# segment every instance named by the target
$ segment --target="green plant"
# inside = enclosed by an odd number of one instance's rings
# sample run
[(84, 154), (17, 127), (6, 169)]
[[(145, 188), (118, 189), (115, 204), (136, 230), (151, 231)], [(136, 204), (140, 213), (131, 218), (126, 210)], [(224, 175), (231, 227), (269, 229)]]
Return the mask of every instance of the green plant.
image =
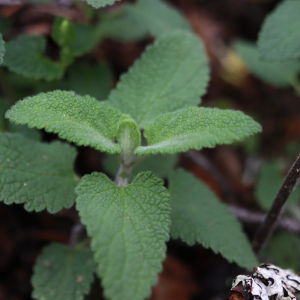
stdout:
[[(172, 155), (192, 149), (212, 148), (219, 144), (227, 144), (261, 131), (261, 126), (251, 118), (238, 111), (198, 107), (199, 99), (205, 92), (209, 77), (208, 63), (201, 41), (187, 28), (183, 30), (167, 31), (148, 47), (142, 56), (120, 80), (116, 88), (110, 92), (106, 101), (101, 102), (90, 96), (82, 96), (70, 91), (57, 90), (28, 97), (18, 102), (6, 113), (6, 117), (14, 123), (57, 133), (59, 137), (77, 145), (88, 146), (111, 155), (118, 155), (119, 168), (113, 181), (104, 174), (95, 172), (80, 179), (74, 174), (73, 163), (76, 153), (74, 147), (58, 141), (49, 144), (30, 140), (19, 134), (0, 134), (1, 199), (7, 204), (24, 203), (25, 210), (38, 212), (44, 209), (53, 214), (64, 208), (70, 208), (75, 202), (82, 222), (86, 227), (89, 238), (78, 243), (72, 248), (56, 244), (46, 247), (36, 264), (32, 281), (34, 289), (33, 294), (34, 299), (82, 299), (89, 291), (95, 269), (102, 282), (105, 296), (110, 299), (143, 299), (149, 296), (161, 270), (166, 250), (166, 243), (170, 237), (179, 238), (191, 245), (198, 242), (249, 270), (257, 263), (254, 255), (240, 225), (226, 206), (220, 203), (208, 187), (183, 170), (174, 170), (168, 174), (168, 189), (164, 186), (164, 182), (147, 169), (131, 178), (133, 167), (157, 155)], [(70, 44), (60, 39), (55, 37), (58, 44), (63, 47)], [(169, 166), (174, 166), (174, 156)]]

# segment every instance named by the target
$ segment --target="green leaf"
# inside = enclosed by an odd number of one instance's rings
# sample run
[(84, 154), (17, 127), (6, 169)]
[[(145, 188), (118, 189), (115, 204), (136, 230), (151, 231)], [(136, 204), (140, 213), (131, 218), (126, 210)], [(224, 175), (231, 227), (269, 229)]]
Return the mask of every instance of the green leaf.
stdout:
[(124, 4), (121, 9), (121, 10), (116, 13), (112, 13), (102, 21), (99, 25), (99, 29), (101, 32), (102, 37), (111, 39), (122, 42), (131, 42), (139, 40), (147, 36), (148, 31), (144, 23), (140, 24), (136, 22), (132, 16), (133, 12), (135, 15), (135, 5), (128, 4)]
[(11, 71), (22, 75), (26, 77), (31, 77), (37, 79), (44, 79), (48, 81), (61, 78), (63, 76), (64, 70), (62, 66), (46, 57), (43, 53), (46, 45), (46, 41), (44, 37), (38, 36), (30, 36), (22, 35), (17, 38), (13, 40), (6, 43), (6, 52), (4, 64)]
[(85, 0), (87, 3), (95, 8), (105, 7), (107, 5), (112, 5), (117, 1), (121, 1), (119, 0)]
[(117, 136), (117, 140), (123, 150), (122, 155), (124, 155), (125, 162), (129, 159), (134, 155), (134, 151), (140, 144), (141, 146), (141, 132), (140, 132), (136, 123), (129, 115), (125, 114), (124, 114), (120, 117)]
[(76, 189), (79, 196), (76, 201), (82, 223), (86, 225), (88, 233), (92, 238), (92, 248), (95, 252), (95, 260), (98, 264), (98, 273), (102, 280), (105, 297), (114, 300), (141, 300), (150, 296), (151, 288), (157, 281), (157, 273), (162, 271), (161, 263), (165, 257), (166, 246), (165, 242), (169, 239), (170, 215), (170, 197), (161, 179), (156, 178), (150, 171), (138, 175), (131, 184), (123, 188), (118, 187), (107, 177), (99, 172), (84, 176), (81, 182)]
[[(147, 156), (142, 159), (137, 165), (134, 165), (131, 176), (131, 180), (136, 176), (143, 171), (153, 171), (156, 176), (164, 179), (175, 166), (178, 160), (178, 155), (150, 155), (152, 156)], [(120, 165), (118, 158), (114, 155), (109, 155), (104, 162), (104, 170), (113, 176), (117, 173)]]
[(101, 41), (102, 35), (101, 31), (98, 26), (90, 26), (82, 24), (73, 24), (73, 27), (76, 33), (76, 38), (74, 42), (69, 46), (70, 52), (75, 56), (81, 56), (86, 53), (90, 52), (93, 48), (95, 48), (100, 41)]
[[(267, 162), (262, 165), (258, 179), (256, 189), (256, 194), (258, 202), (263, 209), (268, 210), (271, 206), (283, 182), (284, 178), (283, 174), (281, 174), (277, 163), (273, 162)], [(293, 191), (288, 200), (287, 205), (289, 206), (294, 204), (299, 201), (300, 195), (300, 187), (297, 186), (295, 191)]]
[(60, 138), (65, 139), (78, 145), (90, 146), (100, 151), (105, 151), (111, 154), (121, 154), (121, 149), (120, 145), (114, 143), (114, 139), (117, 133), (118, 123), (121, 113), (106, 104), (88, 96), (81, 97), (73, 92), (61, 91), (58, 90), (53, 92), (43, 93), (30, 97), (18, 102), (7, 112), (6, 117), (18, 124), (27, 124), (31, 127), (35, 127), (39, 129), (44, 128), (48, 132), (58, 133)]
[(157, 117), (152, 123), (145, 127), (144, 134), (148, 141), (149, 146), (141, 146), (136, 149), (135, 155), (155, 154), (159, 153), (166, 154), (174, 154), (180, 152), (185, 152), (191, 149), (201, 150), (204, 147), (212, 148), (219, 144), (230, 144), (234, 139), (239, 140), (250, 135), (261, 131), (261, 126), (250, 117), (239, 111), (227, 110), (222, 110), (215, 108), (191, 107)]
[(73, 164), (76, 154), (75, 149), (66, 144), (55, 142), (48, 144), (42, 143), (27, 139), (23, 136), (18, 134), (0, 134), (0, 200), (7, 204), (17, 203), (15, 204), (25, 203), (25, 209), (28, 211), (41, 211), (46, 208), (51, 213), (59, 212), (63, 207), (69, 208), (73, 205), (75, 198), (74, 189), (77, 183), (73, 170)]
[(164, 1), (158, 0), (138, 0), (135, 5), (124, 7), (130, 15), (131, 19), (133, 19), (140, 28), (145, 27), (150, 34), (156, 37), (160, 37), (177, 29), (191, 30), (190, 26), (179, 10)]
[(62, 81), (58, 84), (60, 89), (67, 90), (71, 90), (78, 94), (82, 96), (87, 95), (94, 97), (98, 100), (105, 100), (110, 92), (112, 85), (112, 73), (110, 68), (106, 65), (94, 64), (96, 65), (89, 65), (78, 63), (76, 64), (72, 64), (68, 70), (68, 77)]
[(207, 248), (211, 248), (215, 253), (219, 253), (230, 262), (234, 261), (240, 266), (250, 270), (258, 263), (252, 250), (250, 244), (242, 230), (241, 226), (229, 209), (217, 199), (216, 195), (203, 183), (188, 173), (182, 170), (178, 170), (171, 173), (169, 177), (169, 188), (171, 195), (171, 205), (172, 209), (171, 220), (172, 224), (171, 229), (171, 234), (173, 238), (180, 238), (191, 246), (197, 242)]
[(300, 20), (299, 16), (300, 6), (300, 1), (296, 0), (287, 0), (282, 2), (266, 18), (259, 35), (258, 46), (261, 57), (269, 61), (273, 61), (296, 60), (300, 58), (300, 41), (299, 37), (300, 33)]
[(296, 62), (267, 62), (259, 60), (259, 55), (258, 50), (254, 44), (249, 42), (239, 40), (234, 42), (233, 48), (242, 58), (251, 72), (260, 79), (270, 84), (275, 85), (281, 87), (285, 87), (290, 85), (296, 79), (298, 74), (300, 70), (300, 63)]
[(279, 231), (274, 233), (271, 237), (267, 244), (263, 254), (264, 259), (267, 258), (273, 263), (274, 263), (282, 268), (287, 269), (299, 270), (300, 266), (299, 240), (296, 235), (294, 235), (288, 232), (283, 231)]
[(74, 24), (69, 20), (64, 18), (58, 17), (57, 17), (53, 25), (53, 30), (52, 37), (57, 44), (61, 47), (66, 47), (70, 45), (75, 42), (76, 36), (76, 29), (75, 31)]
[(94, 279), (93, 275), (95, 268), (92, 256), (92, 252), (88, 249), (71, 249), (68, 247), (57, 243), (53, 243), (43, 249), (42, 253), (38, 258), (34, 267), (34, 273), (32, 279), (33, 290), (32, 297), (38, 300), (80, 300), (90, 291), (90, 286)]
[(5, 52), (5, 43), (3, 39), (1, 32), (0, 35), (0, 66), (2, 66), (3, 62), (3, 60)]
[(141, 59), (135, 62), (135, 63), (128, 73), (122, 76), (115, 90), (109, 95), (108, 104), (132, 116), (141, 128), (145, 126), (158, 115), (173, 111), (193, 105), (197, 105), (200, 101), (199, 97), (205, 93), (208, 77), (208, 70), (207, 59), (201, 41), (194, 35), (186, 31), (176, 31), (158, 40), (144, 52)]

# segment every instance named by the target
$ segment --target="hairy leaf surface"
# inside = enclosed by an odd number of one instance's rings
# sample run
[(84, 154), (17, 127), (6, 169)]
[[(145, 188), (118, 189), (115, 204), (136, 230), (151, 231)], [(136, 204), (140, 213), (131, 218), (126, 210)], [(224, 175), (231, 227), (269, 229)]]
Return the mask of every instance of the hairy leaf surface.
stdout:
[(44, 37), (38, 36), (30, 36), (22, 35), (17, 38), (13, 40), (6, 43), (6, 52), (4, 64), (11, 71), (22, 75), (26, 77), (31, 77), (35, 79), (44, 79), (48, 81), (61, 78), (63, 76), (64, 70), (62, 66), (46, 57), (43, 53), (46, 45), (46, 41)]
[(121, 149), (120, 145), (114, 143), (114, 139), (116, 135), (118, 122), (121, 113), (102, 102), (100, 102), (89, 96), (81, 96), (77, 95), (73, 92), (61, 91), (58, 90), (53, 92), (43, 93), (30, 97), (18, 102), (7, 112), (6, 117), (18, 124), (27, 124), (31, 127), (44, 128), (49, 132), (58, 133), (60, 138), (65, 139), (78, 145), (90, 146), (100, 151), (105, 151), (111, 154), (121, 154)]
[(281, 2), (266, 18), (260, 33), (258, 41), (258, 45), (261, 57), (269, 61), (273, 61), (296, 60), (300, 58), (300, 41), (299, 37), (300, 33), (300, 20), (299, 16), (300, 6), (300, 1), (296, 0), (287, 0)]
[(186, 31), (176, 31), (158, 40), (144, 52), (142, 58), (135, 63), (128, 73), (122, 76), (115, 90), (109, 95), (108, 104), (130, 115), (136, 120), (141, 129), (145, 126), (158, 115), (173, 111), (193, 105), (197, 105), (200, 101), (199, 97), (204, 94), (208, 80), (208, 70), (207, 59), (201, 41), (194, 35)]
[(158, 117), (151, 123), (145, 127), (144, 134), (149, 143), (149, 146), (141, 146), (136, 149), (135, 155), (155, 154), (159, 153), (166, 154), (174, 154), (180, 152), (184, 152), (193, 149), (199, 150), (205, 147), (211, 148), (219, 144), (230, 144), (234, 139), (239, 140), (245, 137), (261, 131), (261, 126), (250, 117), (239, 111), (227, 110), (222, 110), (216, 108), (192, 107), (163, 115)]
[(3, 63), (3, 60), (5, 52), (5, 43), (3, 39), (1, 32), (0, 34), (0, 67)]
[(257, 265), (257, 261), (253, 252), (250, 244), (242, 230), (241, 226), (229, 209), (217, 199), (216, 195), (203, 183), (186, 172), (182, 170), (178, 170), (171, 173), (169, 177), (169, 188), (171, 195), (171, 205), (172, 209), (171, 220), (172, 224), (171, 229), (171, 234), (173, 238), (180, 238), (191, 246), (197, 242), (207, 248), (211, 248), (215, 253), (219, 253), (230, 262), (234, 261), (240, 266), (252, 270), (253, 266)]
[(84, 176), (76, 191), (79, 196), (76, 201), (82, 222), (87, 226), (88, 235), (92, 237), (92, 248), (95, 252), (95, 260), (98, 264), (98, 273), (102, 280), (106, 297), (112, 300), (122, 300), (126, 299), (141, 300), (150, 295), (151, 287), (157, 283), (157, 273), (163, 269), (161, 263), (165, 257), (166, 246), (165, 242), (169, 239), (170, 215), (170, 197), (167, 191), (163, 186), (163, 181), (155, 177), (152, 172), (145, 172), (138, 175), (131, 184), (123, 188), (117, 187), (108, 177), (101, 173), (96, 173)]
[(92, 251), (88, 249), (71, 249), (68, 247), (61, 244), (54, 243), (44, 248), (42, 253), (38, 258), (34, 267), (34, 273), (32, 279), (33, 290), (32, 297), (38, 300), (82, 300), (85, 294), (89, 292), (91, 283), (93, 282), (93, 275), (95, 268), (92, 255)]
[(296, 80), (298, 74), (300, 70), (300, 62), (267, 62), (260, 59), (257, 47), (253, 44), (245, 41), (240, 40), (233, 43), (233, 48), (242, 58), (250, 71), (256, 76), (267, 83), (281, 87), (286, 87), (292, 84), (293, 81)]
[(85, 0), (87, 3), (95, 8), (96, 8), (104, 7), (108, 5), (112, 5), (117, 1), (121, 1), (119, 0)]
[(125, 8), (130, 15), (131, 19), (135, 21), (137, 26), (141, 28), (146, 28), (148, 32), (152, 35), (156, 37), (161, 37), (167, 33), (171, 32), (177, 29), (181, 29), (190, 30), (190, 26), (186, 20), (181, 13), (181, 12), (176, 9), (165, 1), (157, 0), (139, 0), (133, 5), (128, 5)]
[(27, 139), (21, 135), (17, 134), (0, 134), (0, 200), (7, 204), (17, 203), (15, 204), (25, 203), (25, 209), (28, 211), (40, 211), (46, 208), (51, 213), (59, 212), (63, 207), (69, 208), (73, 205), (75, 198), (74, 189), (77, 183), (73, 170), (73, 164), (76, 154), (75, 149), (68, 145), (57, 142), (49, 144), (42, 143)]

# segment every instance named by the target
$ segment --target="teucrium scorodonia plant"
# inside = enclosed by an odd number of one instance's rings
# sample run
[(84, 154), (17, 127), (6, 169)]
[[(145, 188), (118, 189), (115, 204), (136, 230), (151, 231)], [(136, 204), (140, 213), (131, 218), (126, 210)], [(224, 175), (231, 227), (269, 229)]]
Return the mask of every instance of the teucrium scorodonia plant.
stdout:
[[(239, 225), (229, 210), (217, 200), (216, 196), (203, 184), (184, 171), (173, 171), (169, 178), (170, 190), (165, 189), (163, 181), (150, 172), (141, 172), (130, 182), (131, 168), (147, 154), (173, 154), (189, 150), (229, 143), (260, 131), (261, 126), (240, 111), (198, 108), (199, 96), (203, 95), (208, 81), (208, 62), (200, 40), (188, 31), (176, 31), (157, 39), (122, 77), (115, 90), (110, 93), (107, 101), (100, 102), (89, 96), (81, 96), (69, 91), (55, 91), (26, 98), (13, 106), (5, 115), (13, 122), (56, 133), (62, 138), (77, 145), (85, 145), (106, 153), (119, 155), (120, 167), (114, 182), (103, 173), (85, 175), (75, 189), (77, 195), (76, 206), (90, 238), (98, 275), (101, 277), (106, 297), (113, 300), (139, 300), (148, 297), (157, 280), (157, 273), (161, 271), (166, 249), (165, 243), (170, 237), (179, 238), (191, 245), (198, 242), (249, 270), (257, 263), (250, 246)], [(71, 169), (71, 161), (74, 157), (74, 148), (58, 142), (48, 144), (29, 142), (20, 136), (1, 135), (0, 142), (1, 152), (1, 183), (6, 185), (0, 192), (1, 198), (7, 203), (25, 203), (25, 209), (39, 211), (45, 208), (52, 213), (64, 207), (70, 207), (75, 199), (73, 192), (77, 180)], [(33, 296), (37, 299), (81, 299), (88, 288), (93, 266), (74, 266), (72, 260), (89, 258), (90, 253), (81, 246), (71, 250), (55, 245), (46, 249), (38, 261), (33, 279), (34, 291)], [(55, 259), (63, 261), (63, 256), (70, 258), (60, 266), (70, 278), (69, 294), (62, 296), (55, 289), (55, 281), (59, 285), (59, 270)], [(49, 292), (46, 278), (38, 276), (42, 272), (53, 279)], [(148, 143), (145, 147), (141, 143), (141, 128)], [(27, 150), (29, 143), (33, 150)], [(73, 273), (82, 277), (74, 278)]]

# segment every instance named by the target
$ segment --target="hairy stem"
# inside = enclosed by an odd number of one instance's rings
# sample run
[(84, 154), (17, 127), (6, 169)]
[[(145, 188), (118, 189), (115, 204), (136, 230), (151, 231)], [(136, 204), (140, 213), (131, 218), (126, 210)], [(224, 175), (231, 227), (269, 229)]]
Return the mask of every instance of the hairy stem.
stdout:
[(272, 233), (274, 229), (275, 224), (283, 210), (284, 207), (300, 176), (300, 153), (296, 160), (291, 168), (288, 173), (273, 202), (272, 206), (268, 212), (266, 217), (263, 223), (256, 234), (252, 244), (254, 250), (257, 255), (262, 251), (268, 239)]
[(132, 167), (133, 166), (127, 166), (122, 163), (121, 163), (115, 179), (115, 183), (117, 186), (124, 187), (128, 185), (130, 176), (131, 175)]

